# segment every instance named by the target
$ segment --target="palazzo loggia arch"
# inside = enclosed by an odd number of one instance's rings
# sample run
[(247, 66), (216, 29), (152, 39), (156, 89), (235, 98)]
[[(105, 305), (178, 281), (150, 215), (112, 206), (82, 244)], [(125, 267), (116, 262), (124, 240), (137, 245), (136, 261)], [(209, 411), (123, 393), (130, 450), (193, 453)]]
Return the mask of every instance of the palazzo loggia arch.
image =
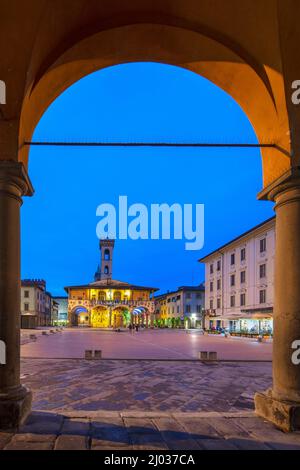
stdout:
[(36, 125), (46, 108), (63, 91), (82, 76), (110, 65), (133, 61), (157, 61), (184, 67), (204, 76), (229, 93), (241, 106), (251, 121), (259, 141), (275, 143), (276, 147), (262, 149), (263, 183), (259, 198), (274, 200), (277, 215), (276, 230), (276, 270), (275, 291), (273, 388), (267, 393), (258, 393), (256, 397), (256, 411), (285, 429), (299, 428), (300, 384), (300, 368), (291, 361), (292, 343), (300, 338), (300, 177), (299, 172), (300, 150), (300, 108), (291, 101), (292, 82), (300, 79), (300, 58), (298, 53), (300, 30), (297, 23), (300, 13), (300, 2), (296, 0), (214, 0), (179, 0), (154, 2), (150, 0), (107, 1), (63, 0), (29, 0), (25, 2), (12, 0), (1, 6), (0, 31), (0, 79), (5, 85), (5, 104), (0, 104), (0, 218), (6, 222), (0, 224), (0, 339), (6, 343), (7, 360), (5, 365), (0, 365), (0, 421), (2, 429), (17, 426), (30, 411), (31, 393), (20, 385), (19, 363), (20, 307), (20, 259), (19, 214), (22, 197), (34, 193), (27, 173), (28, 147), (24, 143), (30, 140)]

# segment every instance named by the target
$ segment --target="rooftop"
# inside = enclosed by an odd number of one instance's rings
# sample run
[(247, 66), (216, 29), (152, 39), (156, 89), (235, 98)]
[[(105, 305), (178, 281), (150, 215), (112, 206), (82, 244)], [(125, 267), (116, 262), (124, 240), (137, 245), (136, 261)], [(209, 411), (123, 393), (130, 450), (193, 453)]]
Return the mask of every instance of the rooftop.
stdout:
[(159, 289), (155, 287), (144, 286), (140, 286), (133, 284), (117, 280), (109, 279), (104, 279), (102, 280), (83, 285), (69, 286), (65, 287), (65, 290), (68, 292), (69, 289), (108, 289), (106, 288), (114, 289), (143, 290), (158, 291)]
[(177, 294), (181, 291), (195, 291), (199, 292), (199, 291), (203, 292), (206, 290), (202, 282), (200, 285), (196, 286), (182, 286), (178, 287), (176, 291), (171, 291), (160, 294), (156, 296), (155, 295), (155, 299), (163, 298), (164, 297)]
[(198, 262), (204, 262), (210, 257), (215, 254), (220, 252), (220, 251), (234, 243), (250, 234), (255, 231), (261, 228), (265, 225), (266, 225), (272, 221), (276, 222), (275, 221), (276, 216), (274, 216), (257, 225), (233, 239), (216, 249), (206, 255), (198, 260)]

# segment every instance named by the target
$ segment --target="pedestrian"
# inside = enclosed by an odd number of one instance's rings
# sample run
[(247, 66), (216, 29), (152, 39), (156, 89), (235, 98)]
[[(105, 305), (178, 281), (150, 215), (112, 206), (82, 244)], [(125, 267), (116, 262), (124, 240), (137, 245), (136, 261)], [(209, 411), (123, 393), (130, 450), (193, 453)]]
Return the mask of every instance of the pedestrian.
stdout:
[(137, 333), (139, 329), (139, 325), (137, 323), (135, 327), (136, 331)]
[(132, 334), (132, 324), (130, 323), (128, 328), (129, 328), (130, 333)]

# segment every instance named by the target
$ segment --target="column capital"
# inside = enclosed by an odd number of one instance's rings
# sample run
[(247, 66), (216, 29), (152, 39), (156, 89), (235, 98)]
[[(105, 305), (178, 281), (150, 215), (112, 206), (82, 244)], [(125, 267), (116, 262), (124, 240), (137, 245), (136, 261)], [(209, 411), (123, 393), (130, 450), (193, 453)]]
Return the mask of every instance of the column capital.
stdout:
[[(261, 191), (257, 196), (259, 200), (277, 201), (278, 197), (282, 195), (286, 194), (286, 202), (291, 198), (297, 197), (296, 198), (300, 197), (300, 167), (293, 167), (276, 180)], [(294, 192), (294, 196), (288, 195), (292, 191)]]
[(0, 192), (8, 193), (16, 197), (29, 196), (33, 196), (34, 190), (26, 169), (23, 163), (21, 162), (5, 160), (0, 160)]
[(300, 188), (300, 166), (291, 168), (261, 191), (258, 193), (257, 198), (262, 201), (275, 201), (278, 195), (283, 193), (288, 192), (292, 189), (296, 190)]

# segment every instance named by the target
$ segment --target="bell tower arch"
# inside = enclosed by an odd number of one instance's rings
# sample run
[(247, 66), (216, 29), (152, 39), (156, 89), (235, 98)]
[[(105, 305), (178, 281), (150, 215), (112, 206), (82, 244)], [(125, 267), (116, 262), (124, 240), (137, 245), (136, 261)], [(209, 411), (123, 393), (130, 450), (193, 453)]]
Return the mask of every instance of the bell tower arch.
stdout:
[(104, 239), (100, 240), (101, 259), (100, 270), (100, 274), (101, 280), (106, 279), (111, 279), (112, 277), (112, 272), (113, 252), (114, 248), (115, 240), (111, 239)]

